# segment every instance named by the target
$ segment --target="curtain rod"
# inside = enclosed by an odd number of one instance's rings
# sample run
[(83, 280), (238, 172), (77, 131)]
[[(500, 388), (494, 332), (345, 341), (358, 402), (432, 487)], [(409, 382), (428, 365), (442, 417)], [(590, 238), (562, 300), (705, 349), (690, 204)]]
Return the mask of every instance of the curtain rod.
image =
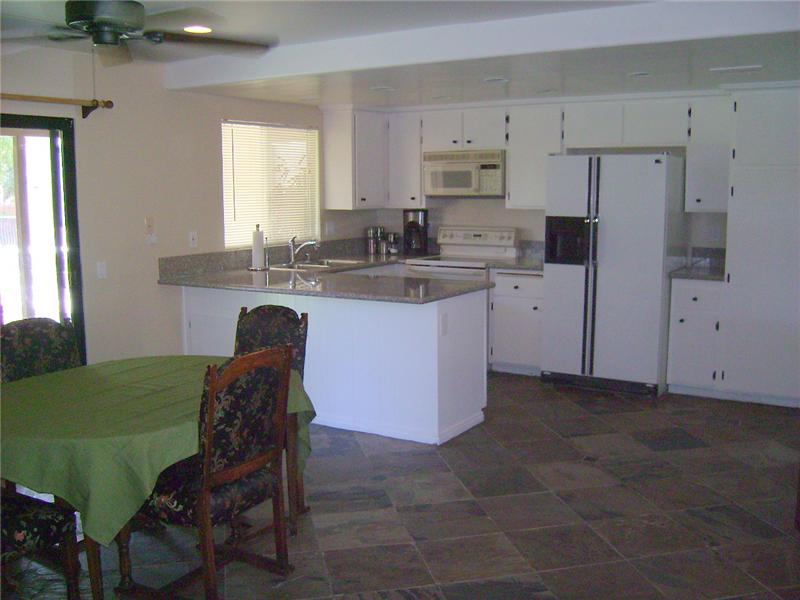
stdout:
[(7, 100), (36, 102), (82, 106), (82, 118), (87, 118), (95, 109), (100, 108), (112, 109), (114, 105), (113, 101), (109, 100), (87, 99), (76, 99), (18, 94), (0, 93), (0, 99)]

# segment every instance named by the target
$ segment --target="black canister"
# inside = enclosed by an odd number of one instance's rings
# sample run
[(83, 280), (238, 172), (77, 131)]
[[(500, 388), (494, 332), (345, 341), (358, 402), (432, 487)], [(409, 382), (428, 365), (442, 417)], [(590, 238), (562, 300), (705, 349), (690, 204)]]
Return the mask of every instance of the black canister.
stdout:
[(425, 209), (411, 209), (403, 211), (403, 218), (404, 254), (416, 256), (424, 255), (428, 254), (428, 211)]

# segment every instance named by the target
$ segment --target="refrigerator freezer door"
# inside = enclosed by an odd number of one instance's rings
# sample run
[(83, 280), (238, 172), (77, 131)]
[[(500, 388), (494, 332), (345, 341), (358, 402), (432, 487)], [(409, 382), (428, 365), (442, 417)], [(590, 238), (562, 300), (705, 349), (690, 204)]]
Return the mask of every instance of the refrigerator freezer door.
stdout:
[(542, 321), (542, 370), (557, 373), (581, 375), (585, 348), (585, 324), (584, 313), (585, 305), (586, 271), (585, 267), (566, 264), (545, 264), (543, 275), (544, 292), (543, 313), (547, 318)]
[(547, 162), (547, 181), (546, 214), (550, 216), (585, 217), (589, 214), (588, 207), (590, 184), (590, 164), (594, 166), (594, 157), (584, 156), (550, 156)]
[(666, 195), (666, 160), (658, 155), (601, 156), (598, 219), (596, 230), (598, 242), (597, 256), (593, 375), (597, 377), (653, 384), (659, 381), (659, 349), (664, 271)]

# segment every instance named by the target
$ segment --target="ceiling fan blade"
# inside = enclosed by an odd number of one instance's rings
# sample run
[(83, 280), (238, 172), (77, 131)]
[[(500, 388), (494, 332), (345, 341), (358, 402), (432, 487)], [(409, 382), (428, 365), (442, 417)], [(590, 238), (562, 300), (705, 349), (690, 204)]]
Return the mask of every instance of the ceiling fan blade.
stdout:
[(203, 25), (214, 28), (221, 26), (225, 20), (221, 16), (204, 8), (196, 7), (174, 9), (159, 12), (148, 12), (146, 16), (147, 30), (179, 30), (188, 25)]
[(189, 34), (165, 32), (153, 31), (143, 33), (143, 37), (155, 43), (167, 42), (172, 43), (187, 43), (228, 48), (234, 50), (242, 50), (264, 52), (270, 48), (268, 44), (253, 42), (209, 37), (201, 34)]
[(130, 50), (124, 42), (116, 46), (95, 47), (92, 51), (97, 53), (101, 63), (105, 67), (112, 67), (132, 62), (133, 59)]
[(84, 39), (91, 36), (90, 34), (67, 27), (51, 27), (46, 36), (48, 39), (54, 41), (65, 41), (77, 39)]

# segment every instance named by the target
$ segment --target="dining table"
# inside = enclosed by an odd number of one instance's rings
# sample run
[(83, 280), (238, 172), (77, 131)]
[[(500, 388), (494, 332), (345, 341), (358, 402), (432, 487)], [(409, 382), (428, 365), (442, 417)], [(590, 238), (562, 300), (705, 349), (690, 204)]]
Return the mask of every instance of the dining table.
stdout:
[[(116, 360), (68, 369), (4, 383), (0, 395), (0, 477), (41, 493), (49, 493), (79, 511), (86, 543), (107, 545), (116, 539), (120, 546), (121, 585), (130, 584), (130, 563), (126, 556), (131, 521), (152, 491), (163, 469), (199, 451), (199, 412), (207, 365), (226, 362), (226, 356), (169, 355)], [(298, 372), (291, 371), (288, 406), (287, 467), (290, 527), (296, 527), (296, 515), (306, 511), (301, 474), (311, 451), (309, 425), (316, 414)]]

